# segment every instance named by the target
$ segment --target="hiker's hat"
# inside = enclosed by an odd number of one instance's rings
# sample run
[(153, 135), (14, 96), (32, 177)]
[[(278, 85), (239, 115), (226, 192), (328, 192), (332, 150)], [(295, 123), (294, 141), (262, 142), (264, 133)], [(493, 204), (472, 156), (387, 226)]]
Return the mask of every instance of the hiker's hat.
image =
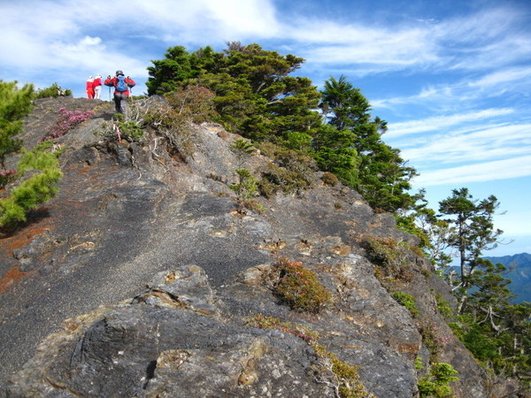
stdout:
[(116, 72), (116, 76), (120, 75), (124, 75), (123, 71), (121, 70), (117, 70)]

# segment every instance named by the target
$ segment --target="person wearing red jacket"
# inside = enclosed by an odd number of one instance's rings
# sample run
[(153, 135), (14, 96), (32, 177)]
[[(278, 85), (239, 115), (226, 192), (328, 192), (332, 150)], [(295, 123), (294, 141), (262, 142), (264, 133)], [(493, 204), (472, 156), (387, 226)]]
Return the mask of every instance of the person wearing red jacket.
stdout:
[(104, 84), (115, 89), (114, 94), (114, 100), (115, 104), (116, 112), (123, 113), (122, 100), (127, 100), (130, 94), (130, 88), (134, 87), (136, 83), (128, 75), (126, 78), (122, 70), (116, 71), (115, 77), (108, 76), (105, 81)]
[(93, 80), (94, 82), (93, 76), (89, 76), (89, 77), (86, 82), (86, 88), (87, 98), (89, 99), (93, 99), (94, 97), (94, 93)]
[(101, 88), (102, 82), (101, 75), (96, 75), (93, 82), (94, 98), (96, 99), (100, 99)]

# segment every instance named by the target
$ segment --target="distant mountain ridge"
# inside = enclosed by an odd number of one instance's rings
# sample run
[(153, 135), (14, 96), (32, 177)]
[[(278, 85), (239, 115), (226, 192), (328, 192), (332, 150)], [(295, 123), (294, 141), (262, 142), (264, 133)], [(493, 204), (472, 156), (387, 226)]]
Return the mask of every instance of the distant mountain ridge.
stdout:
[(494, 263), (502, 263), (507, 269), (504, 273), (505, 277), (511, 280), (509, 287), (516, 296), (513, 300), (514, 303), (519, 303), (525, 301), (531, 302), (531, 254), (527, 253), (522, 253), (518, 254), (496, 257), (486, 257)]

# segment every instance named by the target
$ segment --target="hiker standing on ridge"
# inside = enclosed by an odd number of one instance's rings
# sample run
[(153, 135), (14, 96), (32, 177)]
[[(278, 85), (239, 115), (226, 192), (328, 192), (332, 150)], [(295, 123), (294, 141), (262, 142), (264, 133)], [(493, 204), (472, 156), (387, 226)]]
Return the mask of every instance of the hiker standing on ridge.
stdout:
[(130, 94), (129, 89), (135, 86), (134, 80), (129, 77), (125, 77), (123, 71), (118, 70), (113, 78), (109, 75), (104, 83), (107, 86), (115, 88), (114, 95), (114, 100), (115, 104), (116, 112), (123, 113), (123, 109), (121, 104), (123, 100), (127, 100)]
[(93, 99), (94, 97), (94, 90), (93, 83), (94, 79), (93, 76), (89, 76), (89, 77), (86, 82), (86, 88), (87, 98), (89, 99)]
[(100, 99), (101, 90), (102, 82), (102, 78), (100, 74), (96, 75), (93, 82), (94, 96), (95, 99)]

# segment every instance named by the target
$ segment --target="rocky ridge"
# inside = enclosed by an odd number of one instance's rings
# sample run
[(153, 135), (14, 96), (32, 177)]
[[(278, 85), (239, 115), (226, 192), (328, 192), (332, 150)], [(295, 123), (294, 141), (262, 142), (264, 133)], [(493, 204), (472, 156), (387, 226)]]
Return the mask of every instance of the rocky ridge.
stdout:
[[(447, 286), (434, 276), (430, 265), (415, 251), (416, 239), (397, 230), (392, 215), (374, 213), (356, 192), (340, 185), (328, 186), (317, 172), (307, 176), (312, 185), (307, 189), (257, 198), (262, 212), (243, 207), (229, 185), (237, 181), (236, 167), (242, 167), (242, 160), (230, 147), (238, 137), (213, 124), (190, 125), (188, 133), (194, 149), (189, 154), (176, 152), (166, 140), (147, 130), (143, 144), (104, 139), (101, 135), (102, 124), (110, 120), (112, 109), (110, 103), (64, 98), (38, 101), (22, 137), (28, 147), (36, 144), (54, 122), (58, 108), (94, 110), (95, 116), (56, 141), (64, 149), (61, 159), (64, 175), (58, 196), (33, 215), (29, 223), (15, 233), (1, 239), (0, 258), (0, 349), (3, 360), (0, 369), (1, 394), (11, 397), (41, 396), (208, 397), (232, 396), (327, 397), (344, 396), (345, 377), (333, 366), (335, 359), (357, 371), (357, 380), (346, 381), (355, 396), (418, 397), (417, 383), (430, 359), (451, 363), (459, 372), (460, 381), (452, 383), (456, 397), (486, 397), (508, 392), (510, 385), (489, 386), (486, 375), (455, 337), (438, 311), (436, 296), (452, 300)], [(319, 313), (296, 312), (279, 299), (273, 288), (279, 277), (274, 265), (281, 259), (302, 263), (304, 267), (315, 272), (333, 298)], [(394, 274), (370, 255), (367, 244), (371, 239), (393, 244), (401, 267)], [(243, 165), (258, 177), (273, 161), (257, 152), (244, 158)], [(398, 291), (414, 295), (419, 312), (415, 316), (391, 296)]]

